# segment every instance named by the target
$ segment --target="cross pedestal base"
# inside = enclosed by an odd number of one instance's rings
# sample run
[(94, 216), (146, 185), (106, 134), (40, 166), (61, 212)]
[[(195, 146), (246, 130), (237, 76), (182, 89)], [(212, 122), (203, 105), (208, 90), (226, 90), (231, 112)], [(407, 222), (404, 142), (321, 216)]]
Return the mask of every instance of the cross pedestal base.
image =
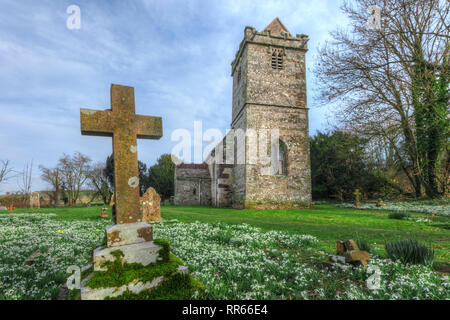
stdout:
[(177, 275), (190, 278), (186, 267), (182, 266), (182, 261), (170, 254), (169, 244), (163, 240), (153, 240), (152, 226), (146, 223), (140, 222), (139, 223), (125, 224), (110, 226), (105, 229), (107, 240), (107, 244), (94, 250), (93, 255), (93, 272), (81, 281), (81, 300), (101, 300), (108, 298), (125, 297), (129, 295), (136, 295), (146, 290), (150, 290), (155, 288)]

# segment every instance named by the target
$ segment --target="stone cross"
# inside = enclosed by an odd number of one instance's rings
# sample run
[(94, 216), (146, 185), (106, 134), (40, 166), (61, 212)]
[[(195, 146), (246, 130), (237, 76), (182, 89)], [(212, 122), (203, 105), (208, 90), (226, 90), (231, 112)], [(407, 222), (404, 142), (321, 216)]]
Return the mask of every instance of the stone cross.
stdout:
[(362, 195), (360, 191), (358, 190), (360, 189), (356, 189), (354, 193), (353, 193), (355, 196), (355, 206), (358, 207), (360, 206), (360, 198), (361, 200), (360, 196)]
[(134, 87), (111, 84), (111, 109), (103, 111), (87, 109), (80, 109), (81, 129), (82, 135), (104, 136), (113, 137), (114, 176), (115, 192), (115, 203), (116, 213), (114, 222), (118, 224), (135, 223), (140, 221), (141, 217), (139, 205), (139, 180), (137, 150), (137, 139), (158, 139), (162, 137), (162, 119), (158, 117), (135, 115)]

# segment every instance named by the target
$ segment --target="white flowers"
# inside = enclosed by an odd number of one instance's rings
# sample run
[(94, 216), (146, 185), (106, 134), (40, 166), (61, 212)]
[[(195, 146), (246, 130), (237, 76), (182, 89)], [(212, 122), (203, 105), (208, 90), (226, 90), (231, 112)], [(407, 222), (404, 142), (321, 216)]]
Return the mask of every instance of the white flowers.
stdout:
[[(359, 206), (358, 209), (383, 210), (393, 211), (398, 212), (413, 212), (433, 214), (443, 216), (450, 216), (450, 205), (440, 205), (424, 202), (415, 201), (413, 202), (398, 202), (392, 203), (388, 202), (382, 207), (378, 207), (373, 203), (366, 203)], [(341, 204), (335, 205), (339, 207), (350, 208), (356, 208), (354, 204), (348, 203)], [(416, 221), (419, 222), (425, 222), (423, 221)]]
[[(326, 253), (315, 248), (318, 241), (315, 237), (308, 235), (289, 234), (277, 231), (264, 232), (248, 225), (228, 225), (220, 223), (205, 224), (197, 222), (187, 224), (173, 220), (154, 225), (154, 238), (166, 238), (170, 242), (172, 251), (181, 258), (195, 277), (206, 285), (212, 296), (218, 299), (450, 299), (450, 284), (448, 276), (441, 278), (429, 268), (421, 266), (405, 266), (398, 262), (373, 258), (368, 265), (381, 269), (381, 287), (377, 290), (369, 290), (363, 285), (368, 276), (364, 269), (350, 267), (345, 270), (327, 268)], [(50, 214), (0, 214), (0, 299), (56, 299), (60, 285), (66, 280), (66, 269), (71, 265), (82, 267), (88, 263), (93, 248), (98, 246), (102, 240), (104, 227), (111, 222), (102, 220), (98, 222), (84, 221), (63, 221)], [(32, 265), (25, 265), (24, 260), (38, 248), (41, 252)]]
[[(60, 285), (65, 281), (65, 271), (69, 265), (76, 265), (82, 267), (88, 263), (92, 248), (101, 242), (103, 234), (94, 230), (99, 229), (103, 230), (107, 223), (103, 221), (98, 223), (85, 221), (75, 221), (71, 222), (54, 219), (55, 215), (49, 214), (1, 214), (0, 219), (0, 299), (56, 299)], [(28, 266), (23, 262), (30, 254), (39, 249), (42, 254), (35, 259), (32, 265)]]

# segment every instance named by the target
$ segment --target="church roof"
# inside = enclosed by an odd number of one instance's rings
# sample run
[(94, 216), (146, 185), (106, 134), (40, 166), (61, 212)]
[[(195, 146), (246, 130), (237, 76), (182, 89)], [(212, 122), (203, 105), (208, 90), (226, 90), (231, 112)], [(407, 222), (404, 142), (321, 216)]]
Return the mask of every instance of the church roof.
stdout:
[(181, 163), (181, 164), (176, 166), (176, 177), (178, 178), (199, 179), (208, 179), (210, 178), (210, 174), (208, 165), (206, 163), (198, 164), (190, 164)]
[(278, 35), (283, 36), (285, 32), (288, 36), (292, 37), (292, 36), (288, 30), (283, 24), (277, 16), (263, 31), (263, 32), (268, 31), (270, 31), (271, 35)]

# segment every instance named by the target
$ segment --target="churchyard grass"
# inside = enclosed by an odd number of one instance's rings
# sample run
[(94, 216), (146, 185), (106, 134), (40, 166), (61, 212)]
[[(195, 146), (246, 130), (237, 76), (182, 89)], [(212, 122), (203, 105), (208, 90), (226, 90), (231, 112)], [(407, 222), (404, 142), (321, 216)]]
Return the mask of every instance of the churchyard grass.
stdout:
[[(377, 207), (375, 203), (366, 203), (358, 207), (358, 209), (381, 210), (387, 210), (400, 213), (407, 213), (411, 212), (432, 214), (437, 215), (450, 217), (450, 199), (435, 200), (412, 201), (404, 202), (387, 202), (381, 207)], [(347, 208), (356, 208), (354, 204), (350, 203), (337, 204), (338, 207)]]
[[(436, 252), (435, 267), (449, 264), (450, 240), (449, 217), (411, 213), (412, 220), (388, 219), (389, 211), (381, 210), (360, 210), (336, 207), (333, 203), (322, 203), (313, 209), (301, 210), (239, 210), (198, 207), (161, 206), (163, 223), (155, 225), (155, 237), (168, 239), (174, 253), (184, 261), (196, 278), (208, 286), (211, 297), (219, 299), (353, 299), (450, 299), (448, 281), (443, 275), (425, 266), (407, 266), (385, 259), (384, 242), (410, 238), (432, 246)], [(17, 209), (14, 216), (6, 212), (0, 212), (0, 299), (55, 299), (59, 286), (64, 281), (66, 266), (73, 265), (83, 266), (88, 263), (92, 249), (102, 241), (104, 227), (112, 222), (108, 219), (100, 219), (100, 207), (67, 208)], [(335, 252), (335, 240), (361, 239), (370, 244), (374, 253), (369, 265), (381, 267), (382, 288), (376, 291), (367, 289), (365, 284), (368, 274), (361, 267), (344, 271), (330, 265), (327, 255)], [(29, 267), (23, 261), (38, 248), (42, 252)], [(38, 215), (24, 214), (29, 212), (42, 213)], [(421, 219), (431, 221), (426, 223), (416, 221)]]
[(416, 240), (427, 245), (432, 245), (436, 252), (435, 262), (440, 263), (450, 263), (450, 218), (442, 216), (433, 217), (429, 214), (413, 213), (408, 220), (397, 220), (388, 218), (390, 211), (384, 210), (361, 210), (349, 208), (339, 208), (335, 204), (323, 202), (323, 204), (315, 205), (314, 209), (294, 210), (241, 210), (203, 207), (189, 207), (165, 206), (161, 208), (163, 219), (177, 219), (182, 222), (221, 222), (229, 224), (238, 224), (245, 223), (260, 228), (264, 231), (275, 230), (283, 231), (288, 233), (313, 235), (320, 240), (319, 248), (329, 252), (335, 252), (335, 244), (337, 240), (359, 239), (368, 243), (380, 254), (384, 254), (384, 246), (386, 242), (409, 239), (408, 238)]

